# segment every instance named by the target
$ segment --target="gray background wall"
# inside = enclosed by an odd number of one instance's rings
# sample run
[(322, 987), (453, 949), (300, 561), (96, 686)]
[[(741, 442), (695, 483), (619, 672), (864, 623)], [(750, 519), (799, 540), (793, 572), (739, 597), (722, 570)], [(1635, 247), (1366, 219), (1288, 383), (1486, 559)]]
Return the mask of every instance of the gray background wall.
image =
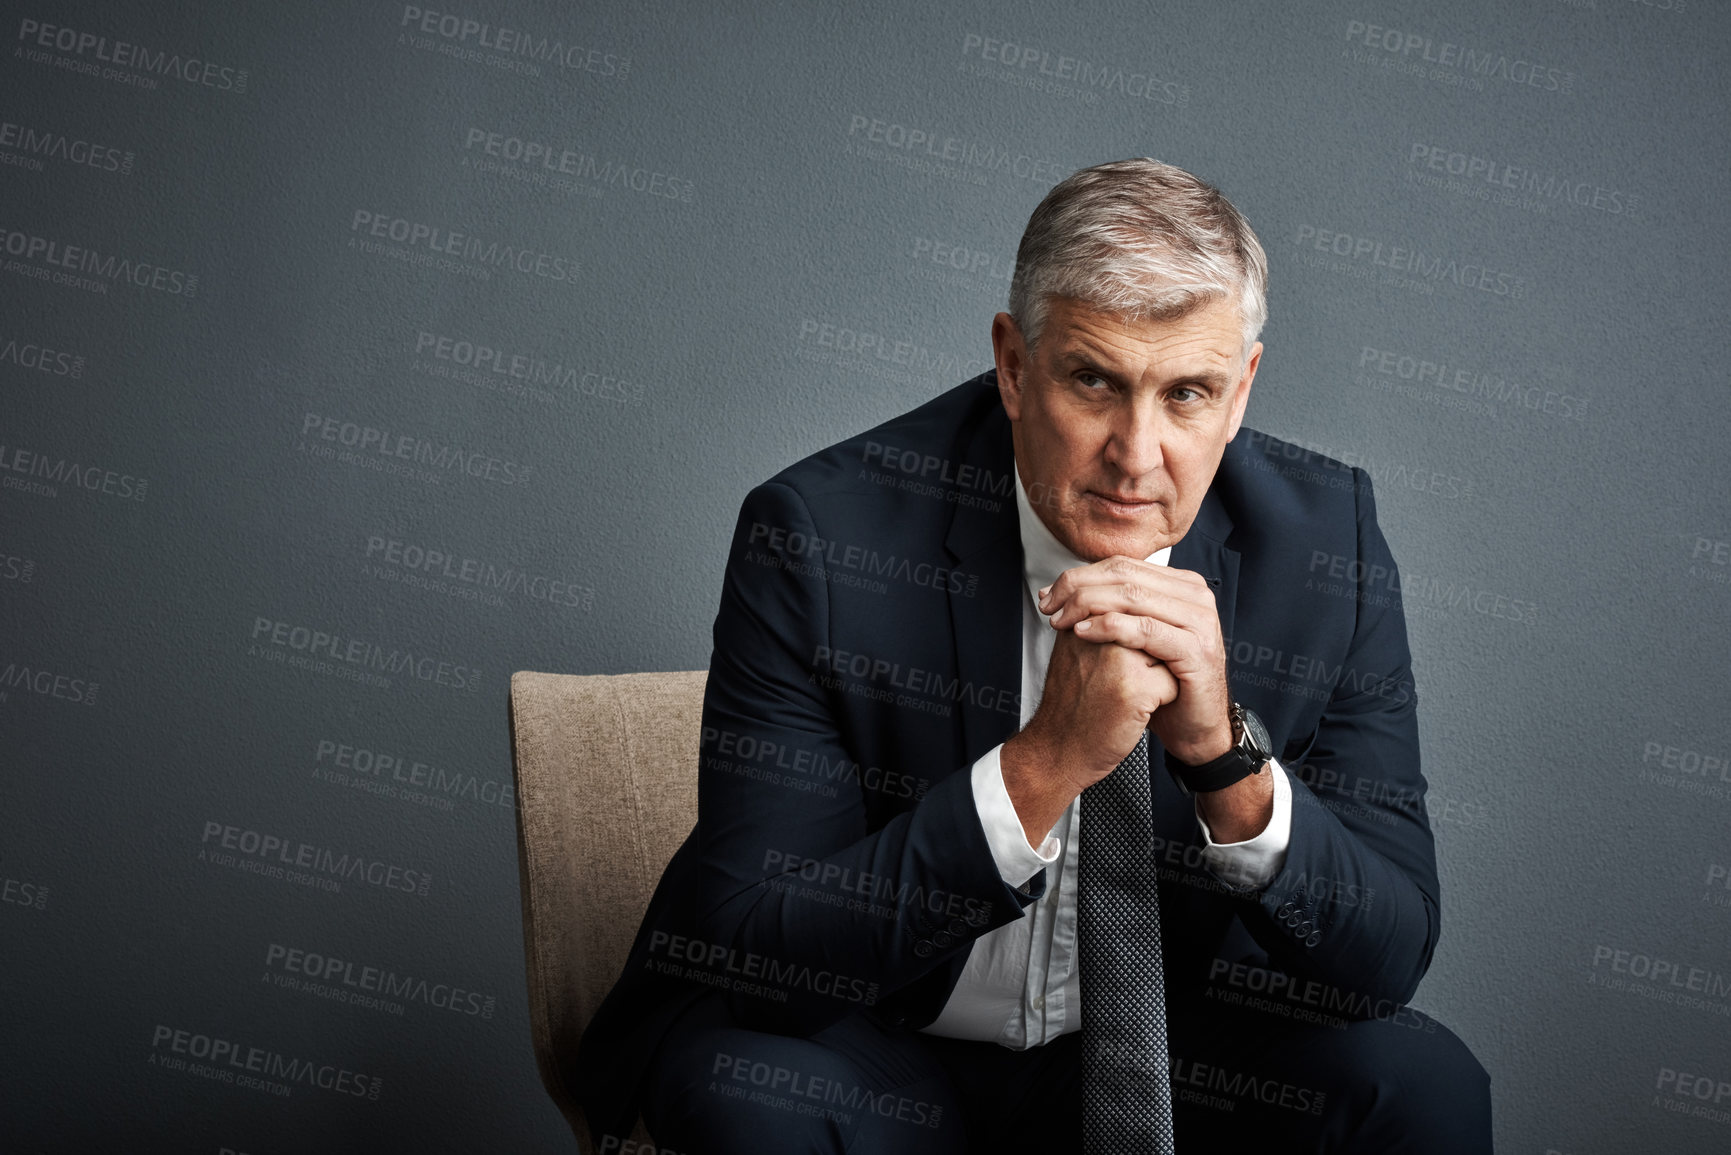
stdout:
[[(745, 490), (789, 462), (983, 370), (1021, 225), (1050, 184), (1085, 163), (1146, 153), (1219, 183), (1258, 228), (1271, 257), (1271, 315), (1250, 424), (1369, 468), (1404, 577), (1445, 902), (1445, 937), (1416, 1004), (1455, 1027), (1493, 1071), (1501, 1151), (1721, 1151), (1731, 1147), (1731, 735), (1724, 713), (1731, 575), (1725, 387), (1727, 14), (1700, 0), (1422, 3), (613, 6), (463, 0), (451, 9), (393, 4), (107, 6), (35, 0), (10, 8), (0, 78), (0, 1048), (0, 1132), (10, 1150), (560, 1150), (570, 1142), (538, 1082), (527, 1039), (506, 721), (507, 677), (517, 668), (592, 673), (704, 667), (728, 533)], [(164, 1067), (180, 1030), (350, 1071), (358, 1082), (279, 1095)], [(289, 949), (428, 980), (395, 1010), (340, 1003), (285, 984)], [(558, 61), (484, 45), (465, 20), (561, 43)], [(306, 845), (305, 879), (255, 871)], [(507, 372), (463, 366), (482, 345)]]

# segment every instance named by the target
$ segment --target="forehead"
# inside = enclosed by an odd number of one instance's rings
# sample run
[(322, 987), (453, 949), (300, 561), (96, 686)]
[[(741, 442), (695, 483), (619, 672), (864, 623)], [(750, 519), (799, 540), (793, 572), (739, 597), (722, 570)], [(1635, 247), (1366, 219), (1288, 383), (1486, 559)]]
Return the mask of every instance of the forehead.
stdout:
[(1059, 359), (1091, 358), (1144, 362), (1159, 361), (1225, 367), (1235, 364), (1242, 351), (1243, 325), (1235, 307), (1227, 300), (1213, 300), (1179, 317), (1167, 319), (1129, 318), (1068, 298), (1053, 299), (1040, 335), (1040, 351)]

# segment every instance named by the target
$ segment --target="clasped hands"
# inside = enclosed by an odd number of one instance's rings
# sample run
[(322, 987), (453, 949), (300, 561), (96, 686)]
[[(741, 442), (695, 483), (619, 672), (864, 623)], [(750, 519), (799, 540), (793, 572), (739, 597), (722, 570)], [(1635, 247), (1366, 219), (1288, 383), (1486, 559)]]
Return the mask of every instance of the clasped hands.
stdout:
[[(1066, 572), (1040, 593), (1039, 608), (1057, 631), (1040, 704), (1027, 726), (1005, 744), (1000, 759), (1006, 788), (1032, 846), (1038, 846), (1077, 793), (1112, 772), (1134, 749), (1146, 728), (1171, 756), (1195, 765), (1225, 754), (1233, 744), (1225, 649), (1213, 591), (1199, 574), (1117, 555)], [(1225, 789), (1198, 795), (1198, 806), (1216, 842), (1238, 842), (1262, 832), (1272, 813), (1272, 778), (1261, 771)]]

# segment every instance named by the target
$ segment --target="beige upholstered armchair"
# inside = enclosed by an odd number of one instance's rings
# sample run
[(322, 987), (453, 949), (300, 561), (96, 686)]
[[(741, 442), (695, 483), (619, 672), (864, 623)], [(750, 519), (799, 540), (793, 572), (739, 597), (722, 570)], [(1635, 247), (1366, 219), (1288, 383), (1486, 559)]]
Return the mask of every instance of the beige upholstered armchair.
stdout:
[[(512, 675), (510, 704), (518, 819), (518, 847), (530, 1020), (535, 1054), (544, 1085), (576, 1133), (581, 1151), (591, 1152), (588, 1130), (571, 1081), (579, 1040), (603, 997), (622, 971), (632, 940), (662, 871), (696, 821), (700, 717), (706, 670), (598, 676), (518, 672)], [(640, 1123), (635, 1138), (649, 1139)]]

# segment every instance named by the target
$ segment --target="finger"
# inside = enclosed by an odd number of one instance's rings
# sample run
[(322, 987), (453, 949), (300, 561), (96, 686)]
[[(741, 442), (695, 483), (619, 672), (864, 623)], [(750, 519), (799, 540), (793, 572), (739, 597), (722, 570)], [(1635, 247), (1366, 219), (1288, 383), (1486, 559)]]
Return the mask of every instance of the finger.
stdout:
[(1126, 665), (1124, 675), (1127, 685), (1135, 688), (1135, 698), (1152, 710), (1176, 700), (1180, 692), (1180, 680), (1167, 665), (1152, 658), (1143, 651), (1113, 644), (1107, 648), (1121, 654)]
[(1107, 585), (1089, 585), (1076, 590), (1048, 619), (1053, 628), (1066, 628), (1086, 618), (1113, 612), (1153, 617), (1178, 627), (1192, 630), (1205, 638), (1219, 633), (1218, 609), (1212, 591), (1204, 585), (1199, 589), (1147, 583), (1130, 582)]
[(1155, 618), (1114, 612), (1108, 612), (1077, 623), (1073, 633), (1084, 640), (1101, 643), (1113, 643), (1138, 650), (1167, 665), (1181, 681), (1210, 669), (1210, 651), (1195, 633)]
[(1083, 590), (1139, 587), (1162, 592), (1169, 597), (1202, 605), (1205, 598), (1212, 600), (1212, 590), (1207, 581), (1194, 571), (1158, 565), (1123, 556), (1116, 556), (1065, 571), (1046, 589), (1044, 596), (1037, 599), (1041, 612), (1052, 616)]

